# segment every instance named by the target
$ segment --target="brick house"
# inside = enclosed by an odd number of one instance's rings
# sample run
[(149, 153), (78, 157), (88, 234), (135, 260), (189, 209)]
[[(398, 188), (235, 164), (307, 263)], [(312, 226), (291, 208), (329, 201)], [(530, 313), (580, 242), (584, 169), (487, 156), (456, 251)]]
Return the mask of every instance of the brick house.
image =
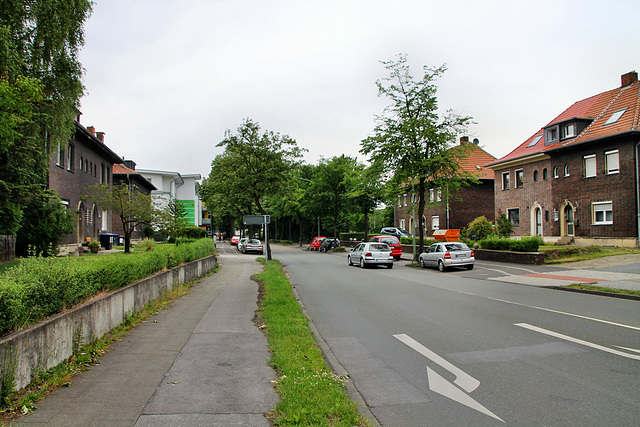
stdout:
[(96, 132), (94, 127), (86, 128), (79, 123), (79, 113), (75, 122), (75, 134), (66, 147), (58, 146), (56, 151), (50, 160), (48, 179), (48, 188), (56, 191), (62, 202), (69, 209), (76, 213), (75, 234), (69, 235), (65, 243), (69, 245), (83, 243), (90, 239), (96, 241), (102, 232), (112, 232), (112, 221), (110, 212), (102, 211), (91, 199), (83, 200), (87, 188), (94, 185), (103, 184), (112, 185), (112, 169), (114, 164), (123, 163), (123, 159), (117, 155), (104, 144), (104, 132)]
[(638, 246), (638, 210), (639, 184), (638, 159), (640, 104), (637, 72), (631, 72), (622, 76), (620, 86), (576, 102), (539, 130), (510, 153), (487, 166), (495, 172), (495, 212), (505, 212), (514, 225), (514, 236), (538, 235), (550, 241), (574, 242), (581, 245), (604, 244)]
[[(130, 160), (125, 160), (124, 164), (117, 164), (113, 165), (113, 185), (126, 185), (130, 191), (137, 191), (143, 194), (149, 194), (157, 189), (151, 182), (135, 171), (136, 163)], [(113, 233), (124, 237), (124, 232), (122, 222), (119, 216), (115, 213), (112, 214)], [(143, 225), (137, 225), (130, 239), (140, 239), (142, 236), (142, 229)]]
[[(470, 143), (468, 137), (463, 137), (459, 140), (461, 145), (467, 145), (468, 155), (459, 162), (462, 171), (478, 179), (479, 183), (461, 187), (455, 194), (447, 194), (440, 189), (430, 186), (426, 194), (427, 199), (422, 222), (425, 224), (425, 236), (432, 236), (434, 231), (441, 229), (463, 229), (476, 218), (484, 215), (491, 221), (494, 216), (494, 172), (482, 166), (497, 159), (478, 146), (477, 139)], [(412, 212), (414, 204), (417, 208), (417, 195), (406, 193), (399, 196), (394, 210), (395, 226), (406, 230), (413, 234), (414, 222)], [(416, 217), (414, 226), (418, 227), (418, 222)]]

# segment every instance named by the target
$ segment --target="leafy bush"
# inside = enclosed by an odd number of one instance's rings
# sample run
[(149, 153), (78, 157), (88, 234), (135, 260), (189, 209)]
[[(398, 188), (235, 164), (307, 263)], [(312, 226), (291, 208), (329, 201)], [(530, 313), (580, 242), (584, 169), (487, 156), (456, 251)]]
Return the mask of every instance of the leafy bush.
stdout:
[(541, 244), (543, 243), (541, 238), (535, 236), (533, 237), (525, 237), (519, 240), (511, 239), (497, 238), (493, 237), (480, 241), (479, 244), (482, 249), (498, 250), (522, 252), (537, 252)]
[(182, 231), (183, 236), (187, 238), (194, 239), (204, 238), (208, 237), (208, 235), (206, 231), (199, 227), (194, 226), (190, 226), (188, 227), (184, 227)]
[(83, 301), (102, 291), (112, 291), (149, 276), (166, 268), (171, 268), (183, 263), (193, 261), (215, 253), (214, 240), (206, 238), (177, 246), (159, 245), (152, 251), (143, 251), (130, 254), (119, 253), (106, 256), (73, 258), (46, 258), (38, 257), (24, 259), (19, 265), (6, 271), (0, 278), (0, 334), (33, 323), (45, 317), (59, 312)]
[(499, 236), (505, 238), (510, 236), (513, 232), (513, 225), (506, 216), (504, 212), (500, 212), (496, 220), (497, 224), (496, 230)]
[(493, 231), (493, 224), (487, 220), (485, 216), (481, 216), (476, 218), (468, 224), (468, 226), (461, 231), (461, 235), (465, 238), (471, 240), (482, 240), (487, 238)]

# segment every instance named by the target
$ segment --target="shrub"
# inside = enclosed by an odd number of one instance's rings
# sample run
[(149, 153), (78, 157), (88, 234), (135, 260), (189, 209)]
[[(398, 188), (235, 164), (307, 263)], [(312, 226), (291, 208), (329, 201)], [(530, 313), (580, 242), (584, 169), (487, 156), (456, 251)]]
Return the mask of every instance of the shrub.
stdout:
[(194, 226), (190, 226), (188, 227), (184, 227), (182, 231), (183, 236), (187, 238), (194, 239), (204, 238), (208, 237), (207, 231), (199, 227)]
[(206, 238), (189, 243), (184, 243), (178, 246), (160, 245), (153, 251), (142, 251), (129, 254), (119, 253), (107, 256), (74, 258), (46, 258), (38, 257), (26, 258), (17, 266), (6, 271), (0, 278), (0, 334), (33, 323), (88, 299), (99, 292), (115, 290), (167, 268), (172, 268), (184, 262), (189, 262), (216, 253), (213, 239)]
[(476, 218), (468, 224), (468, 226), (461, 231), (461, 235), (466, 238), (470, 240), (482, 240), (487, 238), (492, 232), (493, 224), (487, 220), (485, 216), (481, 216)]
[(482, 249), (498, 250), (522, 252), (534, 252), (538, 251), (539, 247), (542, 243), (542, 239), (536, 236), (532, 237), (525, 237), (519, 240), (511, 239), (497, 238), (493, 237), (480, 241), (479, 244)]
[(513, 232), (513, 225), (506, 216), (504, 212), (500, 212), (497, 219), (497, 232), (499, 236), (505, 238), (510, 236)]

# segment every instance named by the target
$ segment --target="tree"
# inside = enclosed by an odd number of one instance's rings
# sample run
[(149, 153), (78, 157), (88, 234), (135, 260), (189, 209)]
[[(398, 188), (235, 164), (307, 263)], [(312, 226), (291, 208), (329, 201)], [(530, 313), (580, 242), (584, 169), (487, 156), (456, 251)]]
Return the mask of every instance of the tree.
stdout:
[[(252, 214), (254, 208), (262, 215), (267, 215), (264, 204), (265, 198), (278, 193), (289, 179), (294, 168), (302, 154), (303, 150), (298, 147), (296, 141), (285, 135), (269, 131), (262, 131), (258, 123), (246, 118), (234, 134), (227, 129), (224, 139), (216, 146), (225, 148), (225, 152), (213, 160), (210, 176), (203, 185), (207, 187), (203, 192), (207, 206), (211, 207), (213, 202), (223, 203), (228, 211), (233, 210), (243, 215)], [(267, 244), (267, 259), (271, 259), (270, 248)]]
[(23, 209), (25, 214), (22, 224), (17, 233), (16, 246), (16, 254), (25, 257), (32, 251), (41, 256), (52, 256), (56, 254), (58, 245), (66, 235), (73, 233), (74, 227), (75, 215), (62, 204), (60, 198), (52, 192), (44, 192), (34, 199)]
[(363, 164), (357, 162), (355, 166), (346, 176), (346, 180), (348, 191), (348, 199), (352, 202), (354, 207), (363, 215), (364, 221), (363, 238), (366, 242), (369, 232), (369, 216), (374, 213), (377, 206), (383, 201), (384, 191), (384, 182), (381, 176), (380, 171), (373, 167), (367, 167)]
[(149, 225), (155, 223), (158, 219), (159, 213), (153, 205), (150, 195), (136, 190), (130, 190), (126, 184), (117, 184), (112, 186), (104, 185), (93, 186), (89, 188), (88, 195), (94, 199), (96, 204), (102, 208), (110, 210), (119, 217), (123, 227), (124, 240), (125, 246), (125, 253), (130, 253), (130, 248), (131, 236), (138, 225)]
[(88, 0), (75, 0), (71, 2), (63, 0), (2, 0), (0, 8), (0, 218), (0, 234), (14, 234), (20, 226), (22, 206), (38, 199), (38, 195), (46, 186), (46, 174), (50, 153), (60, 145), (65, 146), (74, 132), (74, 119), (77, 115), (77, 108), (84, 89), (82, 83), (83, 70), (78, 60), (79, 49), (84, 43), (83, 24), (90, 14), (92, 2)]
[(425, 206), (427, 182), (436, 187), (445, 187), (452, 193), (470, 178), (460, 170), (459, 162), (466, 154), (466, 146), (449, 147), (455, 140), (457, 134), (465, 130), (472, 118), (457, 115), (450, 110), (441, 115), (438, 111), (435, 80), (447, 70), (444, 65), (437, 68), (423, 67), (424, 75), (420, 80), (415, 81), (408, 66), (406, 56), (401, 54), (396, 61), (382, 62), (391, 75), (377, 81), (379, 96), (390, 98), (391, 104), (385, 108), (383, 115), (377, 117), (373, 135), (362, 141), (360, 152), (370, 156), (371, 163), (390, 174), (397, 189), (406, 186), (415, 189), (419, 199), (417, 213), (419, 224), (419, 254), (424, 250), (424, 232), (423, 215)]
[(164, 209), (159, 209), (159, 212), (161, 227), (160, 231), (163, 235), (172, 237), (174, 239), (182, 236), (185, 228), (188, 225), (187, 212), (183, 202), (172, 197), (167, 203)]

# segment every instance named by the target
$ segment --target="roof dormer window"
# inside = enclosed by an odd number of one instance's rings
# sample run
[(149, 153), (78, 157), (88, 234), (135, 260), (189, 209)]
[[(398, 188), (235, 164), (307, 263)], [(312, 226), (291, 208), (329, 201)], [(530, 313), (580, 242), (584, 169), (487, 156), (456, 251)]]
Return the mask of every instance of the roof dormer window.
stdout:
[(626, 111), (627, 110), (626, 108), (617, 111), (613, 113), (610, 117), (605, 123), (604, 125), (608, 125), (616, 123)]
[(574, 137), (576, 136), (576, 127), (574, 123), (569, 124), (563, 125), (562, 130), (562, 139)]
[(559, 138), (558, 131), (558, 126), (552, 126), (554, 127), (547, 128), (545, 131), (545, 145), (550, 145), (554, 143), (558, 142)]

